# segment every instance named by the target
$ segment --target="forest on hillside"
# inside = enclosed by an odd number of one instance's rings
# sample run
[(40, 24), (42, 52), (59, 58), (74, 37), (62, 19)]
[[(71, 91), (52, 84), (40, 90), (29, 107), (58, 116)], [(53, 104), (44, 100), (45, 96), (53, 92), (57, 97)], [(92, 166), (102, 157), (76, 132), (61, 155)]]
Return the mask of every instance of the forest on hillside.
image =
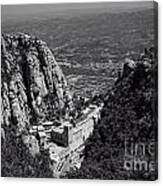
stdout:
[[(152, 47), (144, 56), (139, 59), (134, 68), (129, 68), (129, 65), (124, 66), (123, 72), (118, 79), (111, 91), (108, 92), (104, 97), (104, 107), (101, 116), (101, 121), (97, 124), (91, 137), (87, 140), (84, 155), (84, 160), (80, 169), (75, 171), (69, 172), (66, 177), (71, 178), (104, 179), (129, 179), (155, 180), (157, 177), (157, 82), (157, 59), (156, 52)], [(150, 155), (147, 148), (145, 152), (145, 157), (148, 163), (152, 160), (156, 163), (152, 170), (145, 171), (147, 170), (137, 171), (131, 170), (127, 171), (124, 169), (125, 141), (126, 139), (132, 140), (135, 144), (140, 142), (146, 144), (154, 143), (153, 154)]]

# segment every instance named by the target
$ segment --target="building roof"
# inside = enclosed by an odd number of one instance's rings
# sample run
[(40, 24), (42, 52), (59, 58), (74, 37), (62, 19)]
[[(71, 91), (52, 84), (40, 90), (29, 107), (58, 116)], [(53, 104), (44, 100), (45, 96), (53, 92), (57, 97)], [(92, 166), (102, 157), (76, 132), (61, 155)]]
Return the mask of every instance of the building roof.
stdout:
[(62, 134), (64, 131), (64, 127), (63, 126), (59, 126), (59, 127), (54, 128), (52, 131)]
[(38, 126), (38, 131), (44, 131), (45, 130), (43, 126), (41, 125)]
[(52, 121), (47, 121), (45, 122), (42, 123), (43, 127), (44, 125), (48, 125), (49, 126), (54, 125), (54, 122)]
[(46, 137), (46, 133), (44, 132), (38, 132), (39, 136), (42, 137)]

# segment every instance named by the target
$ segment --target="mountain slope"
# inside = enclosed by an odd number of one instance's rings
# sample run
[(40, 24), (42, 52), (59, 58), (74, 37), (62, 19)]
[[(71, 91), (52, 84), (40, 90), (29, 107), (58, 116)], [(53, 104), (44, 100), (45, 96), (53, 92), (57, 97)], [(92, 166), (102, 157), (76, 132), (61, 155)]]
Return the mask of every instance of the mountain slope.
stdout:
[(128, 59), (124, 65), (123, 71), (117, 80), (112, 90), (107, 93), (104, 98), (104, 107), (101, 116), (101, 121), (96, 125), (92, 136), (87, 140), (84, 155), (84, 160), (80, 169), (76, 171), (73, 171), (66, 176), (69, 178), (77, 178), (100, 179), (140, 179), (155, 180), (157, 177), (157, 58), (155, 50), (152, 47), (149, 51), (145, 49), (145, 52), (136, 62)]
[(53, 177), (53, 173), (49, 167), (49, 155), (47, 151), (41, 148), (38, 139), (33, 135), (29, 133), (30, 126), (34, 124), (36, 125), (48, 120), (65, 118), (63, 110), (67, 109), (68, 114), (72, 107), (73, 107), (70, 93), (68, 89), (67, 82), (53, 55), (47, 45), (36, 37), (21, 33), (17, 34), (3, 34), (1, 40), (1, 118), (1, 150), (2, 154), (1, 161), (1, 175), (4, 177)]

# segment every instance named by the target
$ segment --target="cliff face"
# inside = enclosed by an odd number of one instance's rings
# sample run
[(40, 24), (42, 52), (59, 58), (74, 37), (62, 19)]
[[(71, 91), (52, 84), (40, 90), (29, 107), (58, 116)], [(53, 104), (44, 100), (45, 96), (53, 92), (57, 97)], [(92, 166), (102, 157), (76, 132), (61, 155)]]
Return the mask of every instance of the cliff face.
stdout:
[(27, 129), (30, 124), (41, 121), (45, 120), (49, 120), (55, 117), (64, 117), (63, 113), (63, 109), (71, 110), (72, 104), (71, 97), (68, 90), (67, 82), (65, 78), (52, 53), (46, 44), (46, 43), (40, 40), (35, 37), (24, 34), (16, 34), (14, 35), (3, 35), (1, 39), (1, 47), (2, 51), (1, 60), (1, 72), (2, 84), (1, 91), (2, 105), (1, 103), (2, 118), (1, 122), (2, 124), (2, 128), (6, 126), (12, 125), (16, 126), (17, 132), (18, 135)]

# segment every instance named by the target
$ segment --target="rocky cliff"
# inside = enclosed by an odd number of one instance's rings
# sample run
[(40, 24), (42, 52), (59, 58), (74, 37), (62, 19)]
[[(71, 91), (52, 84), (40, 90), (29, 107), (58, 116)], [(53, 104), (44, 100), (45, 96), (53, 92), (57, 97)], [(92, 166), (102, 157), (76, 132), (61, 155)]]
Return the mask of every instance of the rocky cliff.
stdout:
[(1, 49), (2, 53), (1, 58), (1, 76), (2, 80), (1, 89), (1, 94), (2, 102), (1, 106), (2, 118), (1, 122), (2, 124), (2, 129), (9, 125), (16, 126), (17, 135), (19, 135), (26, 131), (31, 124), (42, 121), (46, 120), (50, 120), (56, 118), (64, 117), (63, 109), (71, 110), (72, 106), (71, 96), (70, 96), (66, 80), (51, 51), (48, 47), (46, 43), (33, 36), (28, 35), (26, 34), (21, 33), (10, 35), (8, 34), (2, 35), (1, 42)]

